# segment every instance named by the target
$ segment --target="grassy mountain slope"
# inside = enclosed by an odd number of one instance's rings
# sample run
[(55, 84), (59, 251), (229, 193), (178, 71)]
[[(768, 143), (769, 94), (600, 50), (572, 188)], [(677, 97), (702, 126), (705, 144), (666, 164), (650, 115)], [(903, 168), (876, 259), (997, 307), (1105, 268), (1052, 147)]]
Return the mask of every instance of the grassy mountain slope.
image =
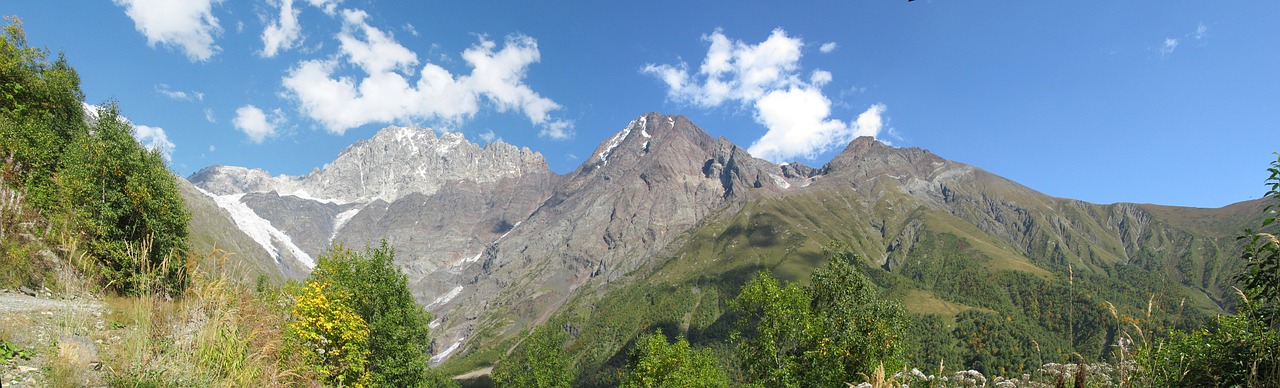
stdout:
[[(727, 304), (744, 282), (766, 268), (781, 280), (805, 282), (812, 270), (826, 264), (822, 248), (829, 242), (846, 243), (864, 259), (865, 269), (889, 296), (900, 300), (918, 316), (911, 358), (920, 365), (944, 364), (1004, 374), (1036, 368), (1043, 362), (1068, 361), (1077, 354), (1089, 359), (1109, 358), (1118, 322), (1106, 306), (1113, 303), (1120, 316), (1138, 317), (1152, 302), (1155, 314), (1142, 324), (1155, 331), (1196, 325), (1228, 306), (1229, 277), (1236, 269), (1234, 234), (1258, 205), (1248, 202), (1220, 209), (1191, 209), (1129, 204), (1100, 205), (1050, 197), (981, 170), (935, 157), (925, 151), (864, 144), (841, 157), (859, 157), (856, 163), (838, 158), (813, 185), (783, 193), (761, 192), (714, 213), (626, 277), (613, 282), (590, 281), (549, 321), (576, 337), (570, 348), (583, 372), (581, 384), (606, 386), (616, 384), (629, 347), (638, 335), (657, 329), (686, 335), (694, 345), (725, 351), (731, 321)], [(481, 349), (445, 365), (461, 371), (492, 361), (511, 341), (480, 345)]]

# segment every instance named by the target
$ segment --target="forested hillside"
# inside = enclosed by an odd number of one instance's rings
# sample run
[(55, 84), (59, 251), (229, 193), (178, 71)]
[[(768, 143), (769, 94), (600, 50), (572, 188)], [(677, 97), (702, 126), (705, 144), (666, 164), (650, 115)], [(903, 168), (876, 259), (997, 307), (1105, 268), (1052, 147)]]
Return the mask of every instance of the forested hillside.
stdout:
[[(69, 386), (449, 386), (455, 383), (427, 368), (431, 316), (411, 298), (403, 272), (391, 265), (395, 251), (385, 245), (360, 252), (338, 247), (321, 254), (317, 268), (305, 282), (280, 285), (280, 268), (246, 260), (222, 248), (253, 247), (211, 207), (195, 207), (202, 218), (194, 222), (179, 187), (191, 187), (171, 173), (159, 151), (147, 149), (134, 138), (134, 126), (120, 114), (122, 103), (106, 102), (100, 107), (85, 104), (77, 74), (67, 58), (28, 45), (20, 19), (7, 17), (0, 52), (0, 254), (0, 289), (20, 290), (16, 296), (5, 295), (0, 317), (0, 370), (6, 378), (0, 385)], [(205, 252), (193, 251), (188, 237), (193, 233)]]

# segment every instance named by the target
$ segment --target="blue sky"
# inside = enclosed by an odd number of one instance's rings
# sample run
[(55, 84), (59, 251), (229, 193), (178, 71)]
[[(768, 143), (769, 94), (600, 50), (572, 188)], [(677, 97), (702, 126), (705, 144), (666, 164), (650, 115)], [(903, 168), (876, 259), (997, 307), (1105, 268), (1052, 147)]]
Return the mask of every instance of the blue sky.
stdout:
[(351, 0), (170, 1), (166, 0), (66, 1), (5, 1), (0, 14), (21, 17), (31, 44), (63, 52), (80, 73), (88, 104), (115, 100), (150, 143), (169, 151), (171, 167), (183, 177), (211, 164), (240, 165), (296, 176), (322, 166), (347, 146), (390, 124), (411, 124), (463, 132), (475, 143), (497, 139), (542, 152), (555, 172), (571, 172), (600, 142), (638, 115), (652, 111), (686, 115), (714, 136), (723, 136), (762, 157), (821, 166), (856, 135), (873, 135), (896, 146), (925, 148), (948, 159), (976, 165), (1050, 195), (1102, 203), (1137, 202), (1213, 207), (1261, 196), (1266, 167), (1280, 143), (1280, 2), (1018, 2), (948, 1), (732, 2), (382, 2)]

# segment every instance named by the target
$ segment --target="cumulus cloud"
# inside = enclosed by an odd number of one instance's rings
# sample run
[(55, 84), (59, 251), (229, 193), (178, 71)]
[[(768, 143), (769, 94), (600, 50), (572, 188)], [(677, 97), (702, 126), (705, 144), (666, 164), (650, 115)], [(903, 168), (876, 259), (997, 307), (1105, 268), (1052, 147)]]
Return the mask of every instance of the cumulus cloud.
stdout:
[(161, 83), (155, 87), (156, 91), (162, 95), (174, 100), (187, 101), (203, 101), (204, 94), (201, 92), (196, 92), (194, 91), (190, 92), (171, 89), (169, 85)]
[(1201, 40), (1205, 38), (1208, 34), (1208, 27), (1202, 23), (1199, 23), (1196, 30), (1192, 36), (1197, 40)]
[(819, 47), (819, 51), (824, 54), (833, 52), (838, 48), (838, 44), (835, 42), (828, 42), (823, 44)]
[(212, 5), (216, 0), (195, 0), (183, 1), (161, 0), (114, 0), (116, 4), (124, 7), (128, 16), (134, 21), (136, 29), (146, 37), (149, 45), (154, 46), (158, 44), (168, 47), (175, 47), (184, 52), (190, 61), (206, 61), (221, 49), (214, 42), (214, 37), (221, 32), (218, 20), (212, 13)]
[[(660, 79), (668, 88), (668, 100), (708, 108), (735, 103), (753, 110), (753, 119), (768, 129), (765, 135), (753, 142), (748, 150), (752, 155), (779, 163), (801, 158), (812, 159), (836, 146), (846, 144), (857, 136), (879, 136), (883, 128), (885, 105), (873, 105), (851, 122), (832, 117), (832, 102), (821, 89), (833, 80), (832, 72), (818, 69), (809, 72), (807, 79), (802, 76), (800, 60), (805, 43), (802, 39), (788, 36), (784, 30), (776, 28), (764, 42), (753, 44), (729, 39), (720, 29), (702, 38), (710, 44), (707, 54), (696, 73), (691, 73), (686, 63), (654, 65), (649, 63), (640, 71)], [(819, 51), (828, 52), (836, 48), (835, 42), (821, 45)]]
[(278, 19), (271, 21), (264, 30), (261, 36), (264, 46), (259, 55), (265, 57), (273, 57), (282, 51), (292, 49), (301, 40), (301, 27), (298, 20), (299, 10), (293, 7), (293, 0), (280, 0), (272, 5), (280, 7)]
[(211, 123), (215, 123), (216, 119), (213, 111), (212, 108), (210, 108), (206, 107), (205, 109), (204, 107), (204, 112), (206, 120)]
[[(368, 15), (361, 10), (341, 10), (342, 30), (336, 37), (339, 42), (339, 55), (335, 58), (302, 61), (290, 69), (282, 81), (287, 94), (297, 102), (300, 111), (332, 133), (341, 134), (349, 129), (373, 123), (426, 120), (462, 121), (473, 117), (484, 104), (501, 112), (514, 111), (522, 114), (533, 124), (540, 127), (540, 136), (563, 140), (572, 136), (572, 122), (552, 117), (551, 112), (560, 109), (560, 105), (532, 90), (524, 81), (528, 66), (541, 60), (535, 39), (522, 35), (508, 36), (501, 45), (482, 36), (477, 43), (464, 51), (460, 57), (472, 68), (469, 74), (456, 75), (433, 63), (421, 64), (417, 54), (397, 42), (392, 35), (367, 23)], [(352, 66), (364, 74), (359, 78), (336, 75), (338, 71)]]
[(251, 142), (259, 144), (269, 137), (274, 137), (277, 133), (276, 128), (284, 122), (284, 117), (282, 112), (277, 108), (270, 117), (264, 111), (257, 107), (251, 104), (242, 106), (236, 110), (236, 115), (232, 122), (234, 126), (246, 134)]
[(479, 137), (486, 143), (494, 142), (496, 140), (501, 140), (492, 130), (488, 130), (485, 132), (480, 134)]
[(162, 128), (143, 125), (133, 125), (133, 136), (138, 142), (148, 149), (159, 152), (166, 161), (170, 161), (173, 153), (176, 147), (168, 138), (166, 133)]

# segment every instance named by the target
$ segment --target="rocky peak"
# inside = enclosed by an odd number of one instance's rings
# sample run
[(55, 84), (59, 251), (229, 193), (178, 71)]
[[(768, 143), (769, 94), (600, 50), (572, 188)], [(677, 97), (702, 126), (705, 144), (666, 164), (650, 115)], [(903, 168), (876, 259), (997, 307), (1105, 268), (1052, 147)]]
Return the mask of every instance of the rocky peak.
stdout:
[(829, 175), (836, 174), (844, 175), (849, 174), (864, 177), (887, 175), (897, 178), (908, 176), (926, 178), (945, 166), (957, 164), (937, 156), (926, 150), (918, 148), (895, 148), (868, 136), (863, 136), (854, 140), (839, 154), (823, 168), (823, 172)]
[(284, 176), (272, 177), (264, 171), (233, 167), (216, 166), (202, 170), (191, 176), (192, 182), (210, 192), (221, 195), (240, 193), (276, 191), (282, 194), (339, 203), (365, 203), (375, 200), (390, 202), (410, 193), (432, 194), (448, 183), (462, 181), (486, 183), (529, 174), (552, 174), (542, 155), (525, 148), (519, 148), (503, 142), (495, 142), (482, 146), (469, 142), (462, 133), (446, 132), (437, 136), (433, 130), (425, 128), (391, 126), (380, 131), (369, 139), (360, 141), (344, 149), (333, 162), (325, 167), (299, 177)]

